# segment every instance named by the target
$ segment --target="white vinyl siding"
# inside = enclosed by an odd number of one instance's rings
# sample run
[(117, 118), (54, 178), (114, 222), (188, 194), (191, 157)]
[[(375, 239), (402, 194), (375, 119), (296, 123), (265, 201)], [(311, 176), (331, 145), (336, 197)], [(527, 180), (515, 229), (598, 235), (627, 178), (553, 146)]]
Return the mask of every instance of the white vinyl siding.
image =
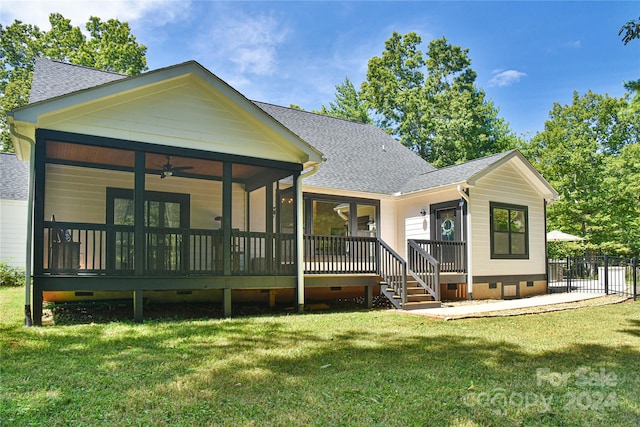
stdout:
[[(291, 162), (303, 163), (308, 156), (276, 132), (262, 120), (240, 108), (211, 86), (198, 83), (197, 79), (185, 79), (185, 85), (179, 86), (167, 83), (135, 93), (121, 94), (122, 101), (116, 104), (109, 98), (41, 117), (39, 123), (40, 128), (172, 146)], [(263, 115), (258, 109), (258, 116)]]
[(27, 201), (21, 200), (0, 200), (0, 260), (12, 266), (25, 268), (27, 224), (27, 212), (28, 208)]
[[(106, 222), (106, 187), (132, 189), (134, 185), (134, 173), (95, 169), (71, 166), (48, 164), (47, 169), (47, 183), (45, 191), (45, 220), (50, 220), (53, 214), (58, 222), (84, 222), (102, 224)], [(217, 229), (221, 226), (220, 221), (215, 221), (215, 217), (222, 215), (222, 185), (220, 181), (199, 180), (176, 177), (162, 179), (157, 175), (146, 175), (145, 190), (152, 191), (190, 194), (190, 228)], [(241, 185), (234, 182), (232, 197), (233, 227), (243, 230), (245, 222), (245, 195)]]
[[(475, 276), (485, 276), (535, 274), (544, 274), (546, 270), (545, 260), (546, 258), (545, 241), (544, 199), (522, 176), (511, 164), (507, 163), (480, 179), (475, 186), (470, 189), (471, 197), (471, 208), (473, 233), (472, 238), (473, 245), (472, 252), (473, 267), (471, 272)], [(529, 259), (491, 259), (490, 210), (490, 202), (524, 206), (528, 208), (529, 254)]]
[[(409, 197), (399, 199), (396, 203), (398, 221), (397, 226), (399, 231), (394, 248), (403, 258), (406, 254), (407, 241), (411, 239), (431, 239), (431, 230), (430, 217), (431, 205), (460, 199), (460, 194), (454, 189), (448, 189), (439, 191), (427, 192)], [(424, 210), (425, 216), (421, 215), (421, 210)]]

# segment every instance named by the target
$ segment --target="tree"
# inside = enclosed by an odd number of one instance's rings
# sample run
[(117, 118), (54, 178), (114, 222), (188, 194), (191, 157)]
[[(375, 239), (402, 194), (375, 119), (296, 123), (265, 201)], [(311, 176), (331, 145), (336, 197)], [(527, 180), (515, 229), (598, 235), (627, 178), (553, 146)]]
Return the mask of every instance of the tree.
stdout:
[(636, 39), (640, 39), (640, 18), (637, 20), (631, 20), (626, 23), (619, 31), (618, 35), (621, 36), (622, 34), (622, 41), (626, 46), (631, 40)]
[(627, 238), (628, 226), (638, 222), (638, 194), (632, 197), (618, 187), (622, 183), (630, 183), (639, 177), (631, 166), (637, 157), (637, 151), (628, 147), (637, 146), (640, 136), (640, 116), (636, 114), (619, 114), (629, 108), (626, 99), (618, 99), (596, 94), (590, 91), (581, 96), (575, 91), (571, 105), (554, 104), (544, 130), (533, 138), (526, 154), (535, 166), (556, 189), (562, 198), (548, 208), (548, 229), (557, 228), (569, 233), (587, 237), (594, 248), (628, 254), (633, 249)]
[[(26, 105), (29, 98), (33, 69), (36, 58), (42, 57), (134, 76), (147, 69), (145, 56), (147, 47), (137, 43), (136, 38), (131, 33), (129, 25), (114, 19), (103, 22), (98, 17), (91, 17), (85, 26), (90, 38), (85, 37), (80, 28), (71, 25), (70, 20), (57, 13), (49, 15), (50, 31), (41, 31), (37, 26), (25, 24), (18, 20), (5, 27), (0, 26), (0, 104), (4, 112)], [(1, 114), (0, 123), (2, 151), (14, 151), (9, 134), (6, 114)]]
[(425, 57), (419, 48), (422, 38), (412, 31), (404, 36), (396, 32), (386, 42), (384, 51), (381, 56), (371, 58), (368, 64), (367, 77), (361, 88), (361, 95), (375, 115), (379, 125), (429, 162), (439, 167), (463, 162), (514, 147), (518, 140), (504, 120), (498, 117), (498, 111), (492, 101), (486, 99), (485, 93), (475, 86), (476, 72), (472, 69), (467, 49), (451, 45), (444, 37), (430, 41)]
[(335, 87), (336, 89), (335, 101), (329, 103), (329, 108), (323, 105), (318, 113), (353, 121), (364, 123), (372, 123), (366, 104), (357, 90), (347, 76), (344, 83)]
[(640, 254), (640, 144), (636, 143), (623, 146), (617, 156), (611, 157), (607, 163), (603, 183), (604, 194), (606, 195), (606, 203), (609, 208), (611, 220), (607, 222), (607, 235), (614, 237), (606, 244), (604, 249), (618, 250), (622, 248), (625, 254), (631, 253), (636, 255)]

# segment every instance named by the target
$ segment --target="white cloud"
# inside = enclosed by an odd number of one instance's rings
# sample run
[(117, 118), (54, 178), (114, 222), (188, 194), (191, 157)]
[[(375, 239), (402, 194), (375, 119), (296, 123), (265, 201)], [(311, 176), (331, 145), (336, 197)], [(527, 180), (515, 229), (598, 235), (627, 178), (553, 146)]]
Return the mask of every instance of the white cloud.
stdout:
[(246, 73), (258, 75), (270, 75), (275, 72), (278, 61), (278, 48), (286, 39), (289, 32), (288, 28), (274, 16), (265, 14), (251, 16), (237, 12), (233, 17), (226, 14), (224, 18), (210, 24), (213, 28), (206, 40), (206, 44), (200, 45), (200, 51), (205, 50), (202, 54), (230, 61), (239, 73)]
[(576, 49), (580, 49), (581, 47), (581, 41), (579, 40), (575, 40), (573, 41), (569, 41), (564, 44), (565, 47)]
[(0, 16), (0, 23), (7, 26), (17, 19), (24, 23), (36, 25), (42, 30), (50, 29), (48, 18), (51, 13), (60, 13), (66, 18), (71, 20), (72, 25), (77, 26), (84, 30), (84, 26), (90, 16), (100, 17), (102, 21), (115, 18), (129, 23), (142, 19), (153, 20), (155, 25), (162, 25), (182, 18), (189, 8), (190, 0), (95, 0), (91, 1), (85, 0), (2, 0)]
[(503, 87), (510, 86), (514, 84), (519, 82), (521, 78), (528, 76), (526, 73), (515, 70), (495, 70), (492, 72), (493, 76), (488, 82), (490, 86), (494, 86)]

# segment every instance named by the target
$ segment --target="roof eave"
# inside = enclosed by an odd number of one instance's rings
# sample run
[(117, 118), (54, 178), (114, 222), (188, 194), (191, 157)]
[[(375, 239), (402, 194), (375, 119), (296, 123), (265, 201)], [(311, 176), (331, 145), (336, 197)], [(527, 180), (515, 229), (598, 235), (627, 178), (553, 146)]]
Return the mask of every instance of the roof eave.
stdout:
[(400, 197), (398, 198), (410, 197), (418, 195), (421, 193), (426, 193), (438, 191), (446, 190), (450, 188), (455, 190), (459, 186), (469, 187), (472, 186), (469, 182), (465, 180), (461, 180), (453, 183), (449, 183), (422, 189), (413, 190), (406, 192), (399, 192), (393, 193), (393, 196)]

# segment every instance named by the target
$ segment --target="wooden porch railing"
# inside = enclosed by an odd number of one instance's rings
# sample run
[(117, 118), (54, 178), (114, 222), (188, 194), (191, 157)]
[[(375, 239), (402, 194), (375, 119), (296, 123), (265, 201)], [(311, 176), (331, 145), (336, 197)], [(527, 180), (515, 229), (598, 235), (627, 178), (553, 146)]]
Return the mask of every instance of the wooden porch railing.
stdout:
[(408, 259), (408, 271), (418, 282), (423, 287), (433, 296), (436, 301), (440, 301), (440, 283), (439, 279), (440, 273), (440, 262), (424, 250), (421, 245), (412, 240), (409, 240), (407, 249)]
[(466, 247), (466, 242), (452, 241), (418, 240), (411, 240), (420, 248), (440, 262), (440, 272), (445, 273), (467, 273)]
[(334, 274), (367, 273), (375, 274), (378, 269), (377, 252), (377, 239), (372, 237), (331, 236), (326, 235), (304, 235), (304, 251), (305, 273), (314, 274)]
[[(46, 221), (43, 233), (44, 255), (42, 262), (42, 272), (54, 274), (134, 275), (134, 254), (135, 242), (133, 226), (84, 223)], [(145, 227), (145, 251), (144, 266), (145, 274), (209, 275), (222, 275), (224, 271), (224, 247), (222, 230)], [(230, 270), (232, 275), (295, 275), (295, 238), (294, 234), (249, 232), (233, 230), (229, 244), (231, 248)]]
[[(387, 284), (387, 288), (394, 289), (391, 293), (383, 286), (381, 290), (394, 305), (398, 308), (405, 308), (407, 301), (407, 264), (405, 260), (383, 241), (377, 238), (378, 246), (380, 251), (378, 269), (377, 273)], [(394, 295), (400, 296), (400, 301), (396, 301)]]

